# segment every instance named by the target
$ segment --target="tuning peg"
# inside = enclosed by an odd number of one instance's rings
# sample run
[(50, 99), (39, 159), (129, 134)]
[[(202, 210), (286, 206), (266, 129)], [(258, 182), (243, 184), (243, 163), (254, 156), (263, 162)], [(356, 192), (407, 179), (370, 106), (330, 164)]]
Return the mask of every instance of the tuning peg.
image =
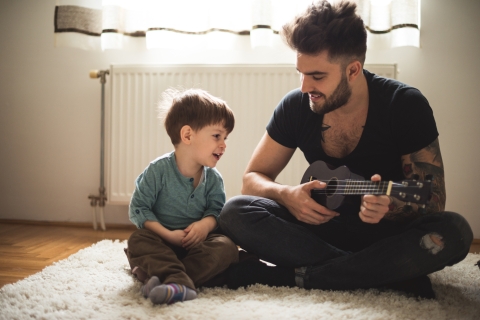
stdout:
[(418, 180), (419, 179), (419, 175), (417, 174), (413, 174), (412, 179), (414, 180)]
[(433, 175), (432, 174), (428, 174), (425, 176), (425, 180), (429, 181), (433, 181)]

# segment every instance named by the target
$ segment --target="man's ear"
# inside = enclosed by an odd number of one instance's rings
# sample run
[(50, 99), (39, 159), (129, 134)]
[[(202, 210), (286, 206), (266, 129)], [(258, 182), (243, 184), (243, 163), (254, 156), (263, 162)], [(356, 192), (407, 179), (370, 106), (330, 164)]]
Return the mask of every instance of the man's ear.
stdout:
[(353, 81), (363, 72), (363, 68), (361, 63), (357, 60), (355, 60), (348, 64), (346, 71), (347, 78), (349, 81)]
[(191, 143), (191, 139), (193, 134), (193, 129), (188, 125), (186, 125), (182, 127), (180, 131), (180, 137), (182, 142), (188, 145)]

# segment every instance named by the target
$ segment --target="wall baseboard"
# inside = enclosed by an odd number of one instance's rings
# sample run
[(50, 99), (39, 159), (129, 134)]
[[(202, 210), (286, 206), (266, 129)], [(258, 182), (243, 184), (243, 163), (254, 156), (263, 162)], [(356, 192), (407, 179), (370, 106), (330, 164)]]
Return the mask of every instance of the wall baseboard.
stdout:
[[(51, 226), (69, 227), (84, 228), (93, 228), (92, 223), (82, 222), (74, 222), (52, 221), (46, 221), (26, 220), (4, 219), (0, 219), (0, 224), (17, 224), (28, 225)], [(132, 224), (107, 224), (107, 229), (118, 229), (137, 230), (136, 226)]]

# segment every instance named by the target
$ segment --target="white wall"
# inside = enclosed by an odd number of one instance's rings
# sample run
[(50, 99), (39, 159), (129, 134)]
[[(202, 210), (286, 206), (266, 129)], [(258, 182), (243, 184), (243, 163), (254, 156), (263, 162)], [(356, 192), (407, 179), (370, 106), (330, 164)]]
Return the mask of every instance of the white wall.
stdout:
[[(53, 23), (55, 0), (18, 0), (14, 1), (0, 1), (0, 103), (0, 219), (18, 219), (52, 221), (91, 222), (91, 216), (88, 195), (98, 192), (99, 181), (100, 127), (100, 82), (88, 78), (89, 69), (107, 69), (111, 63), (214, 63), (294, 63), (294, 54), (281, 48), (257, 50), (245, 49), (233, 51), (210, 51), (201, 49), (185, 51), (92, 52), (69, 48), (54, 48)], [(476, 17), (480, 11), (480, 1), (461, 0), (453, 1), (422, 0), (422, 48), (400, 48), (367, 52), (367, 63), (397, 63), (400, 69), (399, 80), (418, 87), (429, 100), (436, 116), (446, 173), (447, 189), (447, 209), (462, 213), (471, 224), (476, 238), (480, 238), (480, 215), (476, 212), (480, 205), (480, 198), (475, 191), (476, 181), (480, 181), (480, 174), (475, 165), (480, 162), (480, 154), (475, 145), (480, 136), (479, 115), (480, 89), (476, 75), (480, 74), (480, 65), (476, 62), (480, 54), (480, 20)], [(106, 223), (129, 223), (125, 206), (108, 206), (106, 210)]]

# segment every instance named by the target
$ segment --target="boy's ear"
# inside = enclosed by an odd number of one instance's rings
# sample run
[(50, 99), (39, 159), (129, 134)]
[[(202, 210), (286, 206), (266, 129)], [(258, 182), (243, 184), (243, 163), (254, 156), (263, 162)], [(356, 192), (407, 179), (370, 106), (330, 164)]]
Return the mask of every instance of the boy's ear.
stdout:
[(191, 142), (191, 138), (193, 133), (193, 129), (188, 125), (186, 125), (181, 128), (180, 133), (181, 141), (186, 144), (189, 145)]

